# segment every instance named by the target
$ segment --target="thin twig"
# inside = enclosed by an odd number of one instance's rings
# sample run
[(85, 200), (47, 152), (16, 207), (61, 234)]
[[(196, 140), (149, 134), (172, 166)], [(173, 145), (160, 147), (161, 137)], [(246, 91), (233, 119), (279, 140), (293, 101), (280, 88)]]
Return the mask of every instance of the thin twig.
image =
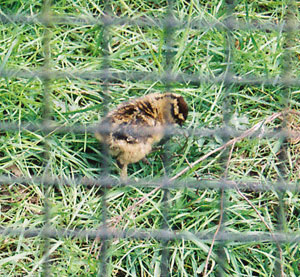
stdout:
[[(190, 163), (186, 157), (185, 156), (185, 160), (188, 165), (189, 165), (190, 169), (192, 169), (192, 167)], [(196, 171), (194, 173), (198, 181), (199, 179), (200, 181), (200, 177)]]
[(208, 276), (207, 271), (209, 260), (212, 253), (212, 251), (216, 238), (217, 234), (218, 234), (222, 224), (224, 209), (224, 189), (222, 189), (221, 192), (220, 213), (220, 217), (218, 225), (215, 233), (214, 234), (212, 241), (207, 257), (205, 264), (204, 272), (203, 276), (205, 277)]
[(228, 171), (230, 163), (230, 161), (232, 157), (233, 150), (235, 146), (236, 142), (235, 141), (232, 145), (232, 146), (229, 153), (228, 159), (226, 165), (226, 166), (224, 174), (224, 178), (227, 179)]
[[(203, 276), (205, 277), (208, 276), (207, 270), (209, 261), (212, 253), (213, 246), (214, 246), (217, 234), (218, 234), (222, 224), (224, 211), (224, 187), (221, 191), (220, 213), (220, 217), (219, 221), (215, 234), (214, 234), (210, 248), (208, 252), (207, 258), (205, 263), (204, 272)], [(227, 175), (230, 162), (235, 144), (235, 142), (234, 142), (231, 148), (226, 165), (226, 166), (224, 174), (226, 176), (224, 176), (227, 180)]]

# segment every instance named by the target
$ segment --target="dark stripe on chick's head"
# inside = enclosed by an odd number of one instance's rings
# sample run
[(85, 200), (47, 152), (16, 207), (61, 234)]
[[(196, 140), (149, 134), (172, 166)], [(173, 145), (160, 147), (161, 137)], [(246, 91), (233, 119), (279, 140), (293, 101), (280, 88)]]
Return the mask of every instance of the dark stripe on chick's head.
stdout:
[(188, 106), (183, 97), (179, 95), (172, 94), (171, 98), (175, 99), (174, 100), (174, 102), (171, 106), (171, 113), (176, 123), (180, 125), (180, 126), (184, 123), (187, 118), (188, 114)]

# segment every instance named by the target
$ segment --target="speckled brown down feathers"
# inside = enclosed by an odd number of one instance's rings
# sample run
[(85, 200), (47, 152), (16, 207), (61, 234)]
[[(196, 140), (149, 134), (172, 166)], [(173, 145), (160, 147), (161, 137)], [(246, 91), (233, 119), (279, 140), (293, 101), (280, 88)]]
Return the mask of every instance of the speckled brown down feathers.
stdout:
[[(121, 178), (127, 178), (127, 168), (128, 164), (137, 162), (144, 158), (152, 149), (152, 145), (162, 139), (163, 135), (163, 127), (168, 125), (177, 124), (182, 125), (186, 119), (188, 114), (188, 107), (183, 97), (177, 94), (171, 93), (164, 94), (154, 93), (121, 104), (114, 110), (109, 113), (101, 122), (102, 126), (109, 126), (109, 132), (96, 132), (96, 136), (100, 141), (108, 146), (110, 154), (117, 159), (118, 166), (121, 168)], [(151, 132), (145, 132), (146, 127), (155, 127), (156, 130), (162, 128), (161, 131)]]

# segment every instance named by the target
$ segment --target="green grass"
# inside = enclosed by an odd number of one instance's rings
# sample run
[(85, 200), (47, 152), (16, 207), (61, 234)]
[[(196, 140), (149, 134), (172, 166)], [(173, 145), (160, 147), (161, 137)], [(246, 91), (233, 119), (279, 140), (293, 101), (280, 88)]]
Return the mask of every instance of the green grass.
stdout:
[[(47, 190), (39, 183), (28, 184), (0, 184), (0, 227), (29, 228), (42, 228), (45, 218), (45, 194), (49, 197), (51, 228), (96, 229), (102, 221), (101, 190), (78, 185), (51, 187)], [(192, 130), (200, 128), (217, 128), (223, 125), (224, 101), (230, 99), (230, 125), (242, 132), (276, 112), (281, 111), (288, 93), (291, 108), (298, 109), (300, 87), (292, 87), (212, 84), (204, 82), (198, 85), (187, 83), (175, 83), (171, 85), (172, 91), (183, 95), (191, 108), (185, 127)], [(103, 83), (99, 80), (67, 79), (51, 80), (51, 117), (58, 125), (96, 124), (108, 110), (128, 99), (154, 92), (165, 92), (165, 86), (161, 81), (120, 80), (109, 83), (109, 93), (105, 97)], [(131, 71), (163, 73), (166, 66), (164, 35), (163, 30), (157, 27), (140, 27), (126, 24), (109, 27), (110, 38), (108, 50), (110, 66), (114, 71)], [(218, 29), (177, 28), (173, 33), (171, 67), (173, 72), (193, 73), (217, 76), (227, 70), (226, 55), (226, 31)], [(234, 30), (231, 34), (233, 45), (230, 53), (235, 73), (242, 77), (277, 78), (283, 72), (285, 35), (283, 31)], [(51, 68), (64, 71), (101, 70), (105, 61), (102, 48), (103, 36), (101, 26), (56, 24), (51, 29)], [(47, 140), (49, 172), (50, 176), (101, 178), (101, 148), (93, 134), (52, 133)], [(147, 197), (152, 188), (114, 187), (107, 192), (108, 225), (120, 229), (131, 228), (157, 230), (161, 228), (163, 220), (163, 192), (159, 190)], [(220, 217), (220, 192), (212, 189), (198, 190), (184, 188), (169, 190), (169, 225), (173, 231), (216, 232)], [(275, 138), (246, 138), (235, 144), (228, 166), (228, 179), (267, 182), (276, 182), (280, 171), (279, 144)], [(249, 203), (235, 189), (226, 192), (226, 230), (233, 232), (270, 232), (256, 212), (258, 212), (273, 232), (277, 232), (279, 197), (277, 192), (243, 192)], [(40, 24), (11, 23), (0, 25), (0, 69), (39, 70), (44, 63), (43, 44), (44, 27)], [(0, 130), (0, 174), (12, 176), (43, 176), (45, 161), (45, 144), (42, 132)], [(111, 239), (108, 250), (108, 271), (111, 276), (159, 276), (162, 245), (158, 240), (128, 239)], [(2, 77), (0, 85), (0, 121), (17, 123), (23, 122), (40, 123), (43, 118), (43, 82), (36, 78)], [(50, 239), (50, 264), (53, 276), (97, 276), (101, 241), (63, 238)], [(224, 256), (227, 276), (274, 276), (278, 251), (276, 245), (269, 242), (242, 242), (227, 242)], [(0, 276), (42, 275), (44, 240), (40, 237), (26, 238), (22, 236), (0, 236)], [(202, 276), (211, 242), (193, 239), (169, 241), (171, 276)], [(170, 144), (170, 175), (174, 176), (191, 163), (223, 144), (221, 137), (191, 137), (187, 139), (183, 137), (172, 137)], [(224, 1), (195, 1), (174, 0), (173, 15), (189, 24), (194, 20), (223, 21), (227, 15)], [(234, 13), (241, 20), (254, 20), (258, 23), (282, 23), (286, 12), (286, 1), (237, 1)], [(167, 11), (167, 1), (110, 1), (112, 13), (117, 16), (163, 18)], [(226, 150), (223, 155), (219, 152), (207, 158), (180, 178), (219, 180), (224, 176), (224, 162), (229, 158)], [(97, 16), (102, 14), (103, 8), (97, 1), (58, 0), (53, 4), (52, 11), (54, 15)], [(139, 180), (163, 177), (165, 171), (162, 160), (163, 150), (159, 149), (148, 156), (151, 166), (140, 163), (129, 165), (130, 178)], [(299, 217), (300, 201), (298, 193), (286, 192), (283, 198), (286, 222), (283, 231), (299, 233)], [(11, 0), (1, 4), (0, 13), (33, 15), (41, 11), (42, 1)], [(281, 244), (284, 269), (287, 276), (299, 276), (299, 243)], [(288, 163), (287, 180), (294, 183), (299, 179), (298, 146), (293, 145), (287, 148)], [(298, 34), (294, 34), (290, 48), (291, 61), (289, 73), (295, 78), (300, 78), (300, 40)], [(220, 267), (217, 254), (220, 248), (217, 241), (213, 248), (208, 270), (212, 277), (216, 275)], [(267, 126), (278, 129), (282, 121), (277, 119)], [(117, 179), (116, 166), (111, 164), (111, 176)], [(144, 196), (143, 204), (135, 205)], [(103, 106), (106, 97), (110, 102)], [(299, 25), (299, 12), (296, 19)]]

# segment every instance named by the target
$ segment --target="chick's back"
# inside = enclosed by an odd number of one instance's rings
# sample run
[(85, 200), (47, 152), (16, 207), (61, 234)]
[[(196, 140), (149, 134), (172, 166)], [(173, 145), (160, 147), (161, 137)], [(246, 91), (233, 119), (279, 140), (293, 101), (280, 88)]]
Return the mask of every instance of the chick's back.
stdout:
[(159, 141), (162, 137), (162, 133), (148, 134), (146, 127), (157, 127), (162, 126), (162, 117), (159, 111), (160, 107), (155, 99), (156, 94), (151, 94), (146, 96), (123, 103), (114, 110), (109, 113), (108, 114), (101, 123), (103, 126), (107, 126), (111, 131), (106, 134), (96, 133), (97, 138), (108, 146), (111, 155), (117, 157), (118, 162), (122, 164), (134, 163), (145, 157), (152, 150), (152, 144)]

